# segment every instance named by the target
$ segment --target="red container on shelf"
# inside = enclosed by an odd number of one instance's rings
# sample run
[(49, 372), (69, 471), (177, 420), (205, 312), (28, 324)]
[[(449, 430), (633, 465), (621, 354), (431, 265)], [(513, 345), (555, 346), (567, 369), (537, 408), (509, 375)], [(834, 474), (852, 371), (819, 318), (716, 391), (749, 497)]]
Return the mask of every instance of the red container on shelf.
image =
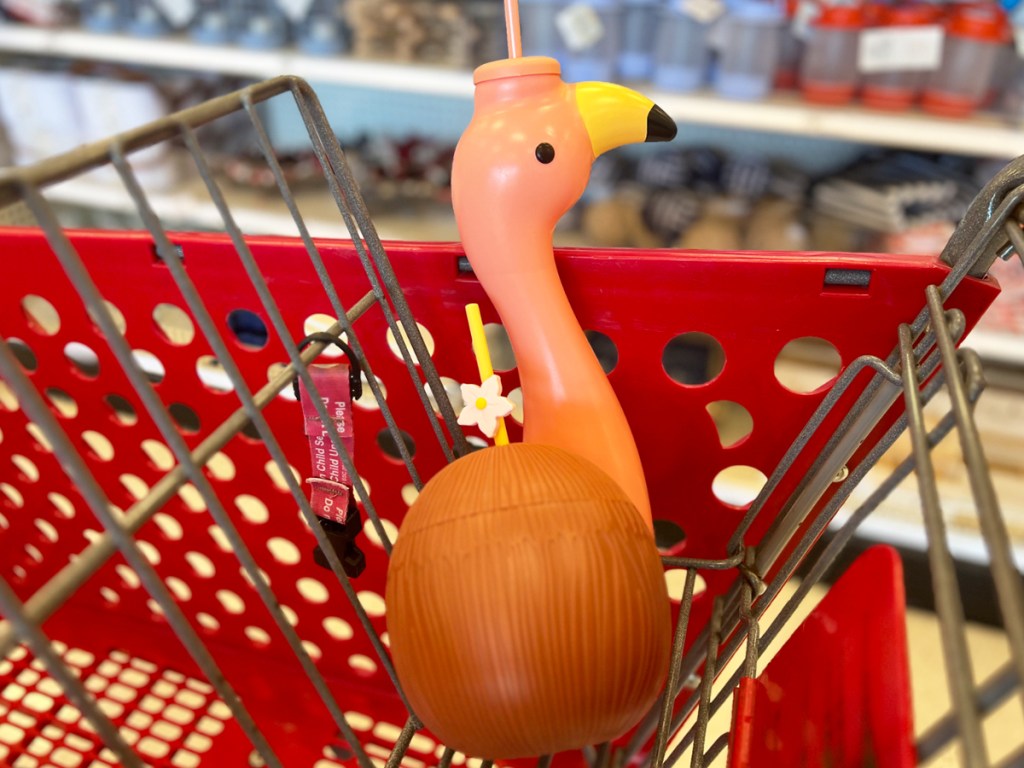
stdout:
[(946, 24), (946, 35), (941, 66), (928, 79), (922, 102), (923, 109), (932, 113), (952, 117), (966, 117), (984, 103), (998, 59), (1000, 48), (1007, 38), (1008, 22), (1004, 11), (992, 2), (953, 6)]
[[(873, 108), (888, 110), (904, 110), (910, 107), (919, 97), (930, 74), (926, 71), (904, 69), (875, 73), (865, 76), (861, 97), (864, 104)], [(912, 4), (901, 6), (877, 6), (877, 18), (872, 26), (881, 27), (920, 27), (939, 23), (942, 17), (942, 10), (939, 6), (924, 4)]]
[(862, 8), (854, 6), (827, 6), (822, 8), (820, 15), (813, 25), (811, 38), (807, 44), (801, 67), (800, 87), (805, 99), (814, 102), (830, 104), (842, 104), (852, 100), (858, 85), (857, 57), (859, 36), (864, 24), (864, 13)]

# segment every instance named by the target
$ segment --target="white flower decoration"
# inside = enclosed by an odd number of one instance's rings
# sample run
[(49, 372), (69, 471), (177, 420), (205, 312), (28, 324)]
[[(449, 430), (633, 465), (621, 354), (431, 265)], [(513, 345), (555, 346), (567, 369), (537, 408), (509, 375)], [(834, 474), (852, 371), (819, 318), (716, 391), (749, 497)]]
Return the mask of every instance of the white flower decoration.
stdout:
[(512, 413), (514, 405), (509, 399), (501, 396), (502, 389), (500, 378), (493, 374), (480, 385), (468, 384), (461, 384), (462, 397), (465, 404), (458, 418), (458, 423), (463, 426), (477, 426), (487, 437), (493, 437), (497, 431), (498, 419)]

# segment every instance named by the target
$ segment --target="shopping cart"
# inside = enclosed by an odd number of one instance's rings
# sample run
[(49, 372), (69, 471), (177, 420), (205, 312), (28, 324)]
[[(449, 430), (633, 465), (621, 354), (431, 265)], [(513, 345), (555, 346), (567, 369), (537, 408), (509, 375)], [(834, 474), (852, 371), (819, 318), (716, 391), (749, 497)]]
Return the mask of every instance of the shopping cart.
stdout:
[[(426, 478), (486, 440), (465, 436), (455, 421), (459, 382), (477, 380), (462, 308), (478, 301), (494, 341), (502, 328), (457, 244), (381, 243), (326, 118), (308, 84), (280, 77), (203, 104), (100, 143), (0, 176), (0, 204), (37, 226), (0, 232), (0, 405), (0, 747), (0, 763), (13, 766), (384, 765), (417, 768), (481, 763), (435, 742), (405, 705), (387, 651), (383, 578), (398, 525)], [(865, 519), (912, 470), (917, 473), (953, 711), (917, 744), (921, 761), (958, 739), (965, 765), (988, 765), (981, 729), (984, 713), (1011, 694), (1024, 678), (1024, 596), (971, 411), (984, 386), (978, 356), (955, 347), (999, 291), (986, 275), (993, 260), (1024, 252), (1017, 208), (1024, 199), (1024, 163), (1017, 161), (985, 188), (939, 259), (895, 256), (566, 250), (557, 253), (562, 280), (629, 417), (644, 463), (677, 621), (666, 694), (634, 731), (618, 741), (539, 761), (594, 766), (709, 764), (728, 746), (728, 733), (708, 745), (707, 724), (765, 652)], [(293, 381), (317, 394), (309, 366), (338, 360), (333, 344), (297, 342), (314, 330), (348, 341), (366, 382), (355, 412), (355, 451), (331, 430), (367, 522), (357, 542), (366, 554), (365, 573), (350, 579), (310, 508), (303, 480), (308, 453)], [(977, 686), (966, 653), (962, 602), (944, 528), (929, 450), (955, 429), (961, 441), (1013, 660), (994, 677)], [(235, 222), (222, 181), (211, 171), (201, 140), (204, 125), (245, 114), (298, 234), (294, 239), (246, 236)], [(270, 99), (295, 105), (351, 241), (314, 240), (275, 155), (261, 109)], [(164, 142), (179, 146), (194, 165), (224, 223), (221, 234), (181, 234), (165, 229), (132, 169), (132, 154)], [(46, 188), (104, 165), (114, 167), (146, 230), (129, 233), (67, 231), (46, 197)], [(811, 337), (829, 342), (842, 360), (841, 373), (821, 386), (786, 385), (775, 376), (775, 359), (792, 341)], [(914, 449), (808, 563), (806, 557), (858, 483), (906, 429)], [(762, 616), (803, 562), (806, 569), (796, 593), (762, 630)], [(928, 431), (921, 409), (942, 388), (949, 391), (953, 408)], [(764, 480), (746, 499), (727, 481), (734, 472)], [(508, 391), (518, 388), (513, 359), (496, 355)], [(748, 427), (720, 431), (722, 413), (744, 413)], [(744, 668), (715, 679), (742, 647)], [(829, 765), (822, 751), (806, 764)]]

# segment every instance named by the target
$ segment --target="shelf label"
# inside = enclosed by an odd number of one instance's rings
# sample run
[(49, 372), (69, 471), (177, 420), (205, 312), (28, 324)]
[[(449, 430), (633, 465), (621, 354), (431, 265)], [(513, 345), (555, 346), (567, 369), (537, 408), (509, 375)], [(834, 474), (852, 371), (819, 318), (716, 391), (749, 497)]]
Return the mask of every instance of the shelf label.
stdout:
[(604, 25), (599, 14), (591, 6), (581, 3), (576, 3), (560, 11), (555, 18), (555, 24), (566, 46), (572, 51), (581, 51), (594, 45), (604, 37), (605, 33)]
[(164, 16), (170, 25), (174, 28), (181, 28), (185, 26), (194, 18), (197, 9), (195, 0), (153, 0), (153, 4)]
[(889, 27), (864, 30), (859, 37), (858, 70), (864, 74), (898, 71), (932, 71), (939, 68), (942, 58), (944, 31), (940, 25)]
[(707, 24), (716, 20), (722, 16), (726, 9), (725, 4), (723, 0), (681, 0), (679, 6), (682, 13), (700, 23)]
[(280, 9), (288, 18), (293, 23), (300, 23), (305, 19), (314, 4), (315, 0), (277, 0), (277, 4)]

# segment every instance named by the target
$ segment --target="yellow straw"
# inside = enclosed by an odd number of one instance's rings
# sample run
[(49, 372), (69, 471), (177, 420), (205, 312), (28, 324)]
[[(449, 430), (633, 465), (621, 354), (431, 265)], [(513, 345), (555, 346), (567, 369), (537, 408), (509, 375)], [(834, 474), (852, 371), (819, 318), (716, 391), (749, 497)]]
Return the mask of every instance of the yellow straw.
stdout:
[[(480, 311), (478, 304), (472, 303), (466, 306), (466, 313), (472, 340), (472, 346), (477, 363), (481, 383), (491, 377), (494, 373)], [(505, 424), (504, 418), (498, 418), (498, 424), (494, 439), (495, 445), (508, 445), (509, 441)]]

